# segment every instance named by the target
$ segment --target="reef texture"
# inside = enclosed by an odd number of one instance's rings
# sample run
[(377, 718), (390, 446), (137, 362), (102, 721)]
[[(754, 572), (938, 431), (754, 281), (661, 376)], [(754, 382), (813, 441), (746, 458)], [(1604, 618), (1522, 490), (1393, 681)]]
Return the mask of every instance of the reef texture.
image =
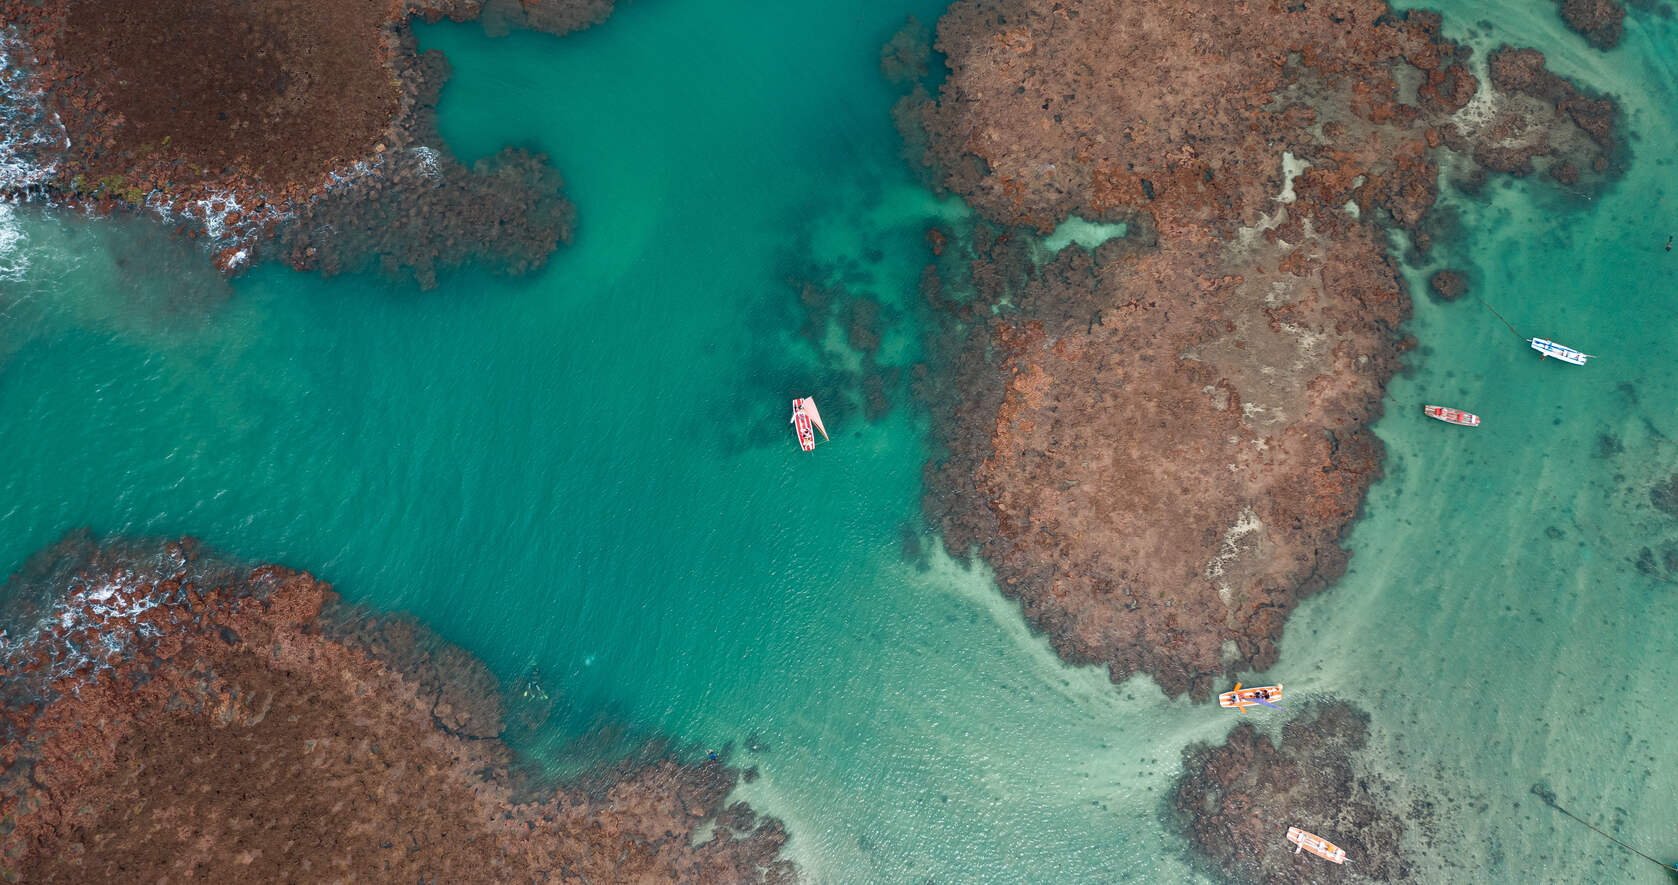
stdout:
[(793, 879), (791, 865), (776, 858), (786, 837), (778, 822), (760, 819), (744, 804), (724, 805), (739, 774), (719, 762), (684, 764), (666, 752), (616, 768), (587, 787), (533, 784), (500, 739), (502, 712), (495, 679), (480, 662), (410, 620), (375, 616), (340, 605), (327, 584), (278, 566), (242, 567), (207, 554), (195, 543), (97, 542), (76, 533), (33, 558), (5, 589), (12, 632), (0, 649), (0, 879), (33, 882), (143, 881), (606, 882), (775, 882)]
[(1429, 288), (1437, 297), (1447, 301), (1452, 301), (1460, 297), (1468, 291), (1468, 284), (1466, 276), (1460, 271), (1446, 269), (1435, 272), (1429, 279)]
[[(1236, 882), (1270, 885), (1360, 881), (1414, 881), (1414, 872), (1401, 855), (1407, 823), (1390, 809), (1403, 806), (1392, 787), (1358, 760), (1368, 740), (1368, 715), (1336, 700), (1302, 712), (1283, 728), (1279, 746), (1248, 722), (1236, 727), (1223, 746), (1193, 745), (1184, 751), (1184, 771), (1169, 800), (1174, 823), (1219, 872)], [(1285, 837), (1289, 825), (1314, 833), (1347, 850), (1348, 863), (1337, 866), (1307, 853), (1296, 854)], [(1411, 802), (1411, 821), (1425, 841), (1432, 824), (1429, 803)]]
[[(1067, 660), (1106, 663), (1114, 681), (1145, 670), (1169, 693), (1207, 697), (1220, 674), (1271, 665), (1285, 618), (1299, 598), (1339, 577), (1348, 556), (1337, 543), (1379, 468), (1381, 448), (1367, 429), (1406, 343), (1398, 330), (1411, 302), (1387, 252), (1386, 224), (1404, 228), (1424, 250), (1442, 150), (1455, 149), (1461, 170), (1541, 171), (1586, 187), (1616, 172), (1613, 101), (1588, 97), (1546, 70), (1538, 52), (1506, 50), (1490, 59), (1492, 89), (1473, 72), (1468, 51), (1442, 39), (1435, 14), (1398, 15), (1372, 0), (1282, 3), (960, 0), (939, 21), (936, 44), (951, 70), (936, 99), (917, 87), (895, 112), (933, 181), (965, 198), (980, 216), (967, 231), (937, 229), (928, 237), (939, 254), (923, 279), (925, 301), (941, 319), (919, 379), (936, 412), (943, 453), (928, 465), (925, 511), (957, 554), (976, 549)], [(1036, 238), (1071, 217), (1127, 224), (1124, 237), (1050, 254)]]
[[(447, 70), (438, 53), (418, 54), (409, 25), (414, 16), (463, 20), (485, 14), (490, 30), (525, 26), (562, 33), (605, 19), (611, 0), (269, 0), (265, 2), (138, 0), (92, 3), (67, 0), (0, 0), (0, 21), (25, 48), (20, 59), (33, 91), (44, 95), (63, 146), (33, 158), (46, 174), (0, 181), (0, 198), (38, 198), (105, 211), (147, 209), (210, 241), (217, 265), (228, 272), (250, 265), (257, 244), (286, 232), (282, 254), (297, 253), (294, 264), (330, 271), (376, 263), (430, 282), (435, 270), (483, 255), (502, 271), (517, 272), (536, 266), (571, 233), (572, 212), (544, 158), (514, 152), (467, 169), (448, 155), (430, 113)], [(319, 230), (343, 239), (324, 256)]]
[(1568, 27), (1585, 38), (1593, 46), (1603, 51), (1617, 46), (1623, 34), (1623, 23), (1627, 10), (1614, 0), (1561, 0), (1559, 10), (1561, 17)]

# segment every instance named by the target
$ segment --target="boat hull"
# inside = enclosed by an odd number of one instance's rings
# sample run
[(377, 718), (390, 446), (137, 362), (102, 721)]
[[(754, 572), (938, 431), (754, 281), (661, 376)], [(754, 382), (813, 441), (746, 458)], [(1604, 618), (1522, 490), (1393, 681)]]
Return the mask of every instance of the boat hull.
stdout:
[(802, 407), (802, 401), (794, 398), (792, 420), (801, 450), (807, 452), (812, 451), (815, 445), (815, 440), (810, 417)]
[(1267, 686), (1256, 686), (1223, 693), (1219, 695), (1220, 706), (1224, 708), (1235, 708), (1256, 705), (1255, 697), (1273, 703), (1282, 697), (1283, 688), (1282, 684)]
[(1461, 426), (1477, 427), (1480, 423), (1479, 416), (1453, 408), (1434, 405), (1424, 405), (1424, 412), (1430, 417), (1449, 423)]
[(1581, 366), (1585, 365), (1589, 355), (1547, 339), (1528, 339), (1532, 348), (1547, 357), (1553, 357), (1564, 362)]
[(1312, 833), (1290, 826), (1287, 832), (1287, 841), (1296, 845), (1295, 854), (1303, 850), (1336, 864), (1344, 864), (1347, 858), (1345, 850)]

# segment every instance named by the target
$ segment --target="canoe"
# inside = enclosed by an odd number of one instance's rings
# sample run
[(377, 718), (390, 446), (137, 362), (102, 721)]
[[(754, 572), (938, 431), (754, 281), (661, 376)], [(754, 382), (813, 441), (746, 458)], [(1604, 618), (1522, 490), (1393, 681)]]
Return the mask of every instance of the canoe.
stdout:
[(1244, 712), (1247, 706), (1260, 705), (1261, 700), (1273, 704), (1282, 697), (1283, 684), (1242, 688), (1238, 682), (1236, 689), (1219, 695), (1220, 706), (1224, 708), (1235, 708)]
[(805, 452), (812, 451), (816, 444), (812, 429), (821, 433), (824, 441), (829, 439), (813, 397), (793, 398), (793, 411), (791, 422), (794, 426), (801, 449)]
[(1532, 348), (1538, 351), (1545, 357), (1554, 357), (1567, 363), (1584, 366), (1591, 355), (1576, 350), (1547, 339), (1533, 338), (1528, 340)]
[(1481, 419), (1477, 415), (1453, 408), (1434, 405), (1424, 405), (1424, 412), (1430, 417), (1449, 423), (1463, 426), (1478, 427)]
[(1316, 835), (1290, 825), (1287, 832), (1287, 840), (1296, 845), (1295, 854), (1306, 851), (1337, 864), (1344, 864), (1347, 859), (1345, 850)]

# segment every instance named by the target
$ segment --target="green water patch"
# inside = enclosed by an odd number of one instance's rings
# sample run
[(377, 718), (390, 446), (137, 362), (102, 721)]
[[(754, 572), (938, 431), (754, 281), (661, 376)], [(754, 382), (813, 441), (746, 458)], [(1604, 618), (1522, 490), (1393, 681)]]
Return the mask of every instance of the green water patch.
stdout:
[[(122, 221), (56, 217), (28, 208), (31, 300), (9, 319), (0, 403), (0, 558), (11, 567), (66, 529), (195, 536), (239, 556), (311, 569), (355, 602), (410, 612), (485, 659), (520, 698), (532, 670), (552, 703), (513, 702), (520, 745), (560, 774), (609, 758), (654, 733), (696, 750), (727, 748), (761, 773), (741, 794), (791, 823), (791, 851), (815, 882), (1182, 880), (1155, 813), (1184, 741), (1215, 735), (1223, 718), (1139, 686), (1117, 693), (1098, 670), (1065, 668), (981, 573), (938, 558), (918, 529), (924, 419), (902, 400), (870, 421), (847, 331), (801, 334), (800, 280), (838, 288), (891, 314), (873, 358), (882, 369), (906, 370), (919, 355), (914, 313), (928, 225), (963, 212), (918, 188), (901, 158), (878, 50), (912, 10), (930, 22), (937, 8), (779, 7), (681, 0), (624, 6), (604, 26), (561, 39), (525, 34), (490, 40), (471, 27), (421, 28), (421, 42), (448, 55), (455, 73), (442, 94), (441, 131), (467, 161), (514, 143), (550, 153), (579, 212), (576, 242), (527, 279), (460, 271), (426, 294), (360, 274), (325, 280), (269, 265), (219, 289), (189, 243), (130, 248), (153, 234)], [(833, 441), (806, 455), (786, 423), (791, 396), (820, 399)]]
[[(609, 757), (648, 733), (732, 753), (761, 773), (740, 795), (790, 823), (790, 851), (816, 882), (1198, 882), (1158, 815), (1185, 744), (1218, 738), (1233, 721), (1215, 708), (1168, 701), (1145, 679), (1114, 687), (1098, 669), (1065, 667), (981, 570), (945, 558), (918, 532), (924, 421), (904, 403), (869, 421), (847, 332), (801, 333), (800, 281), (835, 287), (892, 311), (875, 359), (900, 370), (919, 358), (913, 307), (929, 224), (963, 222), (963, 209), (920, 190), (901, 160), (878, 50), (911, 12), (930, 23), (937, 5), (761, 7), (710, 0), (624, 4), (605, 25), (561, 39), (523, 33), (492, 41), (470, 27), (422, 28), (420, 38), (454, 65), (440, 115), (450, 146), (466, 160), (515, 143), (550, 153), (579, 212), (577, 239), (538, 274), (517, 281), (462, 271), (424, 295), (365, 275), (324, 280), (269, 266), (222, 287), (192, 248), (142, 228), (12, 207), (30, 261), (0, 307), (0, 560), (9, 568), (71, 526), (145, 534), (193, 534), (238, 555), (313, 569), (353, 600), (411, 612), (481, 656), (513, 687), (535, 667), (552, 702), (520, 744), (560, 772)], [(1538, 42), (1559, 70), (1626, 91), (1639, 157), (1624, 185), (1580, 211), (1551, 201), (1542, 183), (1499, 185), (1481, 202), (1463, 201), (1461, 258), (1482, 292), (1523, 328), (1602, 355), (1584, 369), (1542, 361), (1474, 303), (1417, 301), (1415, 374), (1396, 381), (1387, 419), (1388, 469), (1354, 535), (1352, 573), (1297, 614), (1272, 677), (1305, 694), (1340, 694), (1374, 713), (1375, 762), (1392, 778), (1435, 795), (1463, 864), (1426, 881), (1643, 881), (1654, 872), (1626, 865), (1530, 799), (1529, 782), (1545, 777), (1570, 808), (1601, 808), (1634, 844), (1659, 847), (1671, 828), (1658, 797), (1678, 786), (1658, 742), (1673, 623), (1663, 558), (1677, 525), (1647, 495), (1673, 464), (1670, 262), (1650, 228), (1670, 209), (1671, 25), (1635, 17), (1625, 47), (1606, 57), (1568, 51), (1550, 8), (1508, 8), (1480, 41)], [(803, 454), (786, 423), (790, 397), (820, 398), (833, 442)], [(1486, 425), (1469, 431), (1421, 418), (1422, 400), (1479, 411)]]
[[(1277, 674), (1290, 683), (1351, 697), (1374, 713), (1373, 759), (1385, 773), (1430, 795), (1453, 861), (1426, 851), (1423, 881), (1668, 881), (1660, 871), (1553, 812), (1529, 792), (1533, 783), (1546, 780), (1571, 810), (1593, 809), (1594, 820), (1632, 843), (1678, 858), (1668, 801), (1678, 778), (1669, 758), (1663, 696), (1678, 674), (1668, 639), (1678, 627), (1673, 580), (1664, 555), (1678, 539), (1678, 520), (1654, 507), (1649, 492), (1678, 468), (1669, 403), (1678, 390), (1670, 356), (1678, 320), (1669, 285), (1678, 257), (1663, 250), (1677, 197), (1668, 162), (1678, 135), (1671, 109), (1678, 77), (1667, 51), (1678, 37), (1671, 21), (1635, 16), (1624, 48), (1604, 57), (1564, 30), (1550, 10), (1509, 4), (1446, 6), (1446, 35), (1471, 42), (1480, 54), (1504, 42), (1543, 48), (1552, 69), (1608, 91), (1622, 102), (1636, 157), (1625, 179), (1600, 196), (1564, 193), (1545, 182), (1498, 179), (1474, 198), (1448, 194), (1444, 211), (1457, 214), (1456, 240), (1441, 244), (1442, 262), (1468, 270), (1475, 290), (1517, 326), (1517, 336), (1471, 297), (1450, 304), (1418, 297), (1411, 330), (1421, 342), (1412, 373), (1395, 380), (1378, 433), (1387, 444), (1386, 478), (1371, 490), (1364, 518), (1348, 540), (1354, 554), (1349, 575), (1328, 593), (1307, 602), (1289, 623)], [(1583, 368), (1540, 359), (1519, 336), (1550, 337), (1600, 356)], [(1455, 428), (1421, 416), (1423, 402), (1458, 406), (1483, 416), (1479, 429)], [(1410, 278), (1413, 292), (1423, 292), (1425, 268)]]
[(1093, 222), (1074, 215), (1059, 224), (1043, 241), (1043, 245), (1050, 253), (1055, 253), (1074, 243), (1087, 250), (1092, 251), (1110, 239), (1124, 236), (1128, 230), (1128, 224), (1121, 222), (1113, 223)]

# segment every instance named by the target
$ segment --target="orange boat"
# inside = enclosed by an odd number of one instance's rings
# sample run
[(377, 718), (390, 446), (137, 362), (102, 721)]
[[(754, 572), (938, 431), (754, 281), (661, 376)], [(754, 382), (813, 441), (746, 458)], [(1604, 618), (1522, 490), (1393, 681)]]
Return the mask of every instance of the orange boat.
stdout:
[(1280, 709), (1278, 705), (1273, 702), (1282, 698), (1283, 684), (1245, 688), (1238, 682), (1233, 690), (1219, 695), (1220, 706), (1224, 708), (1234, 708), (1244, 714), (1247, 706), (1256, 705)]
[(1344, 864), (1347, 859), (1345, 850), (1314, 834), (1289, 826), (1286, 838), (1296, 845), (1295, 855), (1303, 851), (1308, 851), (1324, 859), (1337, 864)]
[(1428, 416), (1445, 422), (1463, 426), (1478, 427), (1481, 419), (1477, 415), (1453, 408), (1434, 405), (1424, 405), (1424, 411)]

